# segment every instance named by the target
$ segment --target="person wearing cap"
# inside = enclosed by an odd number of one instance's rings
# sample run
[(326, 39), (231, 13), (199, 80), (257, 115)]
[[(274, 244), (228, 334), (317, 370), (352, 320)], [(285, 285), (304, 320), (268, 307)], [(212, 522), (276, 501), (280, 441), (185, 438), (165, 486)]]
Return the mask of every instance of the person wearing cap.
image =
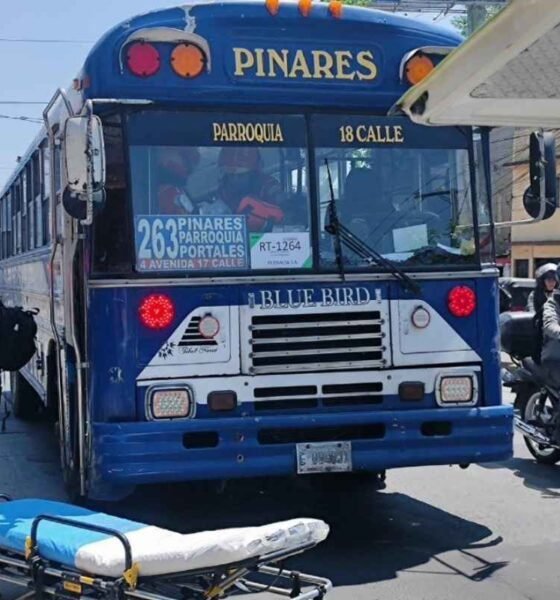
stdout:
[(156, 161), (158, 169), (158, 180), (157, 193), (159, 214), (166, 215), (192, 214), (196, 210), (189, 196), (186, 187), (188, 179), (198, 164), (200, 156), (197, 148), (189, 147), (161, 147), (156, 150)]
[(219, 154), (218, 163), (220, 178), (219, 197), (230, 209), (232, 213), (246, 215), (249, 231), (255, 232), (268, 231), (275, 225), (280, 224), (284, 219), (284, 212), (280, 205), (283, 200), (282, 190), (278, 181), (273, 177), (262, 172), (262, 163), (259, 148), (252, 146), (223, 147)]

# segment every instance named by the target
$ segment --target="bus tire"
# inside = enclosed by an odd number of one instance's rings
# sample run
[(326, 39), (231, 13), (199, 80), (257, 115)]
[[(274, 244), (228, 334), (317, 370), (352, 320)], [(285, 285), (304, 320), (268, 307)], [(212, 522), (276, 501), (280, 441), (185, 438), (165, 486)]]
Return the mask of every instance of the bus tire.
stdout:
[(12, 409), (15, 417), (24, 420), (32, 420), (37, 418), (40, 414), (41, 402), (39, 396), (33, 388), (19, 372), (12, 372), (10, 375), (11, 387)]
[(58, 421), (59, 403), (58, 378), (57, 361), (54, 346), (49, 352), (46, 363), (47, 371), (47, 393), (46, 412), (48, 419), (54, 423)]

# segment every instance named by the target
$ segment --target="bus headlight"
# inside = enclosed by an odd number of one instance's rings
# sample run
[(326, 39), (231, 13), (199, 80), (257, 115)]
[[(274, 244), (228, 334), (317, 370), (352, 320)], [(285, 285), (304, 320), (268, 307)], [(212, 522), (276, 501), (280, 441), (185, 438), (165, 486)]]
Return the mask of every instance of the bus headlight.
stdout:
[(449, 375), (440, 375), (436, 383), (436, 398), (437, 402), (440, 406), (449, 405), (471, 406), (476, 404), (478, 400), (478, 391), (477, 380), (474, 374), (451, 374)]
[(153, 419), (166, 419), (185, 418), (193, 416), (194, 408), (194, 404), (190, 390), (186, 388), (154, 388), (148, 392), (148, 418)]

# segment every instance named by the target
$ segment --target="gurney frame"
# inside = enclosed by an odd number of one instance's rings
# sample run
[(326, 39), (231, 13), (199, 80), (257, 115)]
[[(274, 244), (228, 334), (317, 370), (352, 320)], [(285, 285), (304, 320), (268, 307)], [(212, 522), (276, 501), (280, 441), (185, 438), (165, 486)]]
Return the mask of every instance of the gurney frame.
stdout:
[[(38, 600), (57, 598), (76, 600), (108, 599), (114, 600), (211, 600), (226, 597), (233, 594), (266, 592), (295, 600), (321, 600), (332, 587), (330, 580), (285, 569), (281, 566), (284, 560), (312, 548), (315, 544), (304, 545), (226, 565), (154, 576), (142, 576), (136, 564), (128, 540), (122, 533), (108, 528), (44, 514), (36, 517), (33, 521), (30, 534), (26, 541), (25, 553), (18, 553), (0, 546), (0, 581), (26, 588), (27, 592), (16, 600), (23, 600), (33, 596)], [(41, 556), (40, 547), (39, 526), (44, 520), (100, 533), (115, 537), (123, 546), (125, 558), (125, 569), (121, 577), (115, 578), (88, 574), (48, 560)], [(0, 493), (0, 499), (10, 501), (8, 496)]]

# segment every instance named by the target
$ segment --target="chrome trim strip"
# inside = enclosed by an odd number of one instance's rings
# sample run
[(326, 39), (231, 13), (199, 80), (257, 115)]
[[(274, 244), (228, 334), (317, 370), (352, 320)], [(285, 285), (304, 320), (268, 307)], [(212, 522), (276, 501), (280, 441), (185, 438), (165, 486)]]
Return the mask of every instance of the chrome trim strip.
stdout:
[[(362, 353), (383, 355), (383, 349), (379, 346), (360, 346), (356, 347), (345, 347), (341, 349), (337, 348), (315, 348), (307, 350), (289, 350), (267, 351), (260, 351), (256, 349), (250, 354), (250, 358), (254, 359), (284, 357), (321, 355), (356, 354)], [(268, 369), (273, 369), (277, 367), (283, 367), (286, 365), (267, 365)], [(359, 359), (353, 362), (360, 364), (363, 362)], [(274, 342), (268, 342), (267, 345), (272, 345)], [(288, 366), (295, 366), (295, 364), (291, 364)]]
[(383, 335), (379, 334), (372, 334), (366, 333), (364, 334), (345, 334), (320, 336), (288, 337), (261, 338), (251, 340), (251, 344), (254, 348), (260, 344), (279, 344), (302, 343), (328, 341), (339, 341), (343, 342), (348, 340), (363, 339), (370, 339), (377, 335), (380, 339)]
[[(310, 320), (306, 322), (293, 322), (273, 324), (253, 324), (248, 328), (252, 331), (272, 331), (292, 329), (340, 328), (340, 327), (363, 326), (370, 326), (374, 325), (379, 326), (383, 324), (381, 319), (374, 319), (368, 320), (364, 319), (356, 320), (332, 321), (324, 320), (319, 317), (315, 320)], [(354, 339), (354, 335), (339, 334), (331, 339)], [(271, 343), (271, 340), (276, 340), (277, 338), (260, 338), (253, 343)], [(325, 340), (329, 339), (327, 336), (319, 336), (311, 339), (315, 340)], [(299, 341), (306, 341), (298, 336), (290, 339), (292, 342)], [(364, 334), (365, 337), (377, 336), (381, 337), (381, 333), (377, 334)], [(357, 312), (354, 314), (361, 314)]]
[(307, 364), (283, 365), (251, 366), (249, 370), (252, 375), (257, 374), (276, 375), (289, 372), (300, 372), (315, 371), (323, 373), (339, 369), (346, 369), (383, 368), (386, 363), (382, 360), (371, 360), (367, 361), (352, 361), (325, 363), (311, 363)]
[[(193, 279), (182, 278), (164, 279), (117, 279), (90, 280), (89, 285), (90, 289), (132, 287), (146, 287), (150, 286), (169, 287), (202, 286), (232, 284), (262, 284), (310, 282), (318, 284), (325, 283), (341, 282), (340, 276), (336, 274), (315, 274), (311, 275), (283, 276), (268, 275), (264, 276), (227, 277), (209, 277)], [(479, 271), (469, 271), (422, 273), (409, 273), (410, 278), (418, 280), (444, 280), (464, 278), (496, 278), (500, 275), (498, 269), (490, 268)], [(346, 282), (385, 281), (383, 282), (396, 281), (394, 277), (386, 273), (366, 274), (347, 274), (345, 276)]]

